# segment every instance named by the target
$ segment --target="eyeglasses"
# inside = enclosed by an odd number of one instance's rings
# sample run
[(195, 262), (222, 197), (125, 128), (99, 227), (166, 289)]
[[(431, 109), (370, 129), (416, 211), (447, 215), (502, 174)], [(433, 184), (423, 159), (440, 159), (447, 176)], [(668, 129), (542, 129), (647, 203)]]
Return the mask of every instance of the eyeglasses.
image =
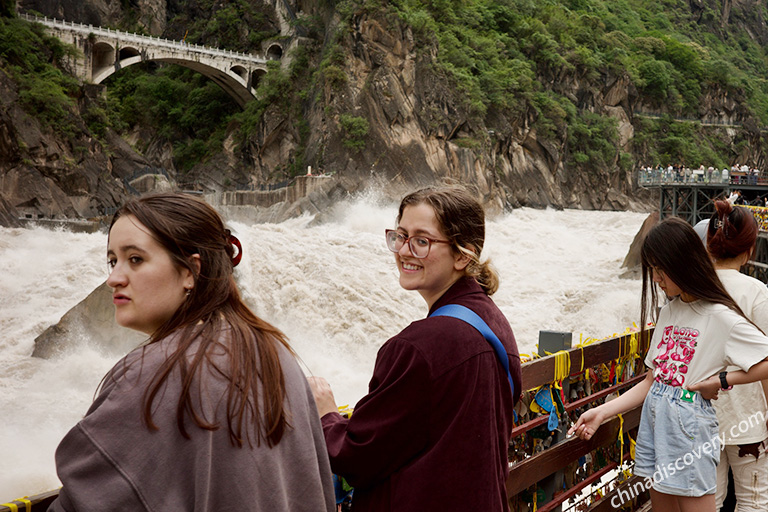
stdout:
[(385, 233), (388, 250), (398, 253), (407, 241), (412, 255), (417, 258), (422, 259), (428, 256), (432, 243), (443, 243), (450, 244), (452, 241), (432, 239), (424, 236), (415, 236), (409, 237), (395, 230), (386, 229)]

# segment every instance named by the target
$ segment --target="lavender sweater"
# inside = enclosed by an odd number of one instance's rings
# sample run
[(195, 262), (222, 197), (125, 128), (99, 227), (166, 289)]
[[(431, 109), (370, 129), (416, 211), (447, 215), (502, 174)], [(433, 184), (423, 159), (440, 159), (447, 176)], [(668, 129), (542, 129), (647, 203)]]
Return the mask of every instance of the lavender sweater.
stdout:
[[(226, 425), (226, 380), (208, 371), (193, 393), (195, 401), (200, 403), (207, 419), (217, 421), (221, 428), (212, 431), (201, 429), (188, 420), (185, 426), (192, 439), (183, 438), (176, 425), (176, 404), (180, 391), (178, 375), (171, 375), (163, 391), (155, 400), (153, 420), (160, 430), (150, 431), (142, 421), (142, 397), (149, 381), (175, 341), (172, 335), (157, 343), (133, 351), (110, 371), (102, 389), (86, 415), (64, 438), (56, 452), (57, 471), (63, 485), (58, 498), (49, 508), (49, 512), (126, 511), (269, 511), (314, 512), (335, 510), (331, 471), (316, 406), (305, 377), (291, 354), (281, 346), (280, 354), (287, 390), (286, 405), (290, 427), (276, 446), (269, 449), (263, 441), (259, 446), (237, 448), (231, 445)], [(213, 360), (222, 365), (226, 335)]]

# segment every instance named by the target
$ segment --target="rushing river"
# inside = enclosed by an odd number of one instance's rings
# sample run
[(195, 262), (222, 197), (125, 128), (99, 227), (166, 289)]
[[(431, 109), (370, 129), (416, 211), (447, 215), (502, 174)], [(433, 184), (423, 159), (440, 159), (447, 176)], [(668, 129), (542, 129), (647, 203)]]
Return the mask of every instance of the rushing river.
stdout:
[[(385, 249), (383, 230), (394, 225), (397, 206), (369, 197), (337, 205), (324, 224), (316, 225), (309, 216), (275, 224), (229, 224), (244, 245), (244, 260), (235, 272), (245, 299), (259, 315), (282, 329), (289, 337), (307, 373), (327, 377), (335, 391), (338, 404), (353, 404), (365, 393), (378, 347), (410, 322), (426, 315), (426, 305), (417, 293), (400, 290), (393, 255)], [(53, 456), (60, 439), (86, 412), (102, 375), (123, 355), (100, 348), (98, 340), (85, 338), (54, 360), (30, 358), (35, 338), (106, 279), (106, 235), (32, 229), (0, 229), (0, 409), (4, 414), (0, 435), (0, 503), (59, 487)], [(513, 327), (521, 352), (534, 352), (539, 330), (573, 331), (575, 343), (581, 334), (597, 338), (623, 331), (639, 317), (640, 281), (620, 278), (622, 260), (647, 214), (638, 213), (519, 209), (488, 221), (484, 256), (490, 258), (502, 278), (500, 289), (493, 297)]]

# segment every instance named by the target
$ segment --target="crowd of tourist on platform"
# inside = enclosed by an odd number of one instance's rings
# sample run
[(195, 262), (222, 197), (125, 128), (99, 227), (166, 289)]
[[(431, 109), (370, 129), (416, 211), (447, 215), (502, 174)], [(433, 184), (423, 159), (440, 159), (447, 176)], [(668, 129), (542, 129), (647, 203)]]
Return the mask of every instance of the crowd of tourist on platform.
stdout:
[(639, 170), (639, 180), (640, 184), (663, 183), (720, 183), (756, 185), (762, 176), (760, 170), (745, 164), (740, 165), (736, 164), (719, 169), (712, 166), (706, 167), (702, 164), (697, 168), (693, 168), (680, 164), (664, 166), (660, 164), (654, 167), (642, 165)]

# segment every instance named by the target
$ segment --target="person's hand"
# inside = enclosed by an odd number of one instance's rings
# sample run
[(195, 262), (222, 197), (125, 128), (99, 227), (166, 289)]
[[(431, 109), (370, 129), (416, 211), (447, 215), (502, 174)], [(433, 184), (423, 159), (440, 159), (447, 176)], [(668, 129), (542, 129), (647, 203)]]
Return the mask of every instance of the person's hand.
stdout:
[(575, 434), (582, 440), (589, 440), (595, 433), (599, 427), (606, 418), (599, 407), (588, 410), (582, 414), (574, 425), (568, 430), (567, 435), (569, 437)]
[(316, 402), (319, 414), (321, 418), (326, 414), (338, 411), (334, 396), (330, 386), (324, 378), (320, 377), (309, 377), (308, 381)]
[(716, 400), (718, 397), (718, 393), (721, 388), (721, 384), (718, 375), (714, 375), (709, 378), (694, 384), (688, 387), (689, 390), (699, 392), (704, 399), (711, 400)]

